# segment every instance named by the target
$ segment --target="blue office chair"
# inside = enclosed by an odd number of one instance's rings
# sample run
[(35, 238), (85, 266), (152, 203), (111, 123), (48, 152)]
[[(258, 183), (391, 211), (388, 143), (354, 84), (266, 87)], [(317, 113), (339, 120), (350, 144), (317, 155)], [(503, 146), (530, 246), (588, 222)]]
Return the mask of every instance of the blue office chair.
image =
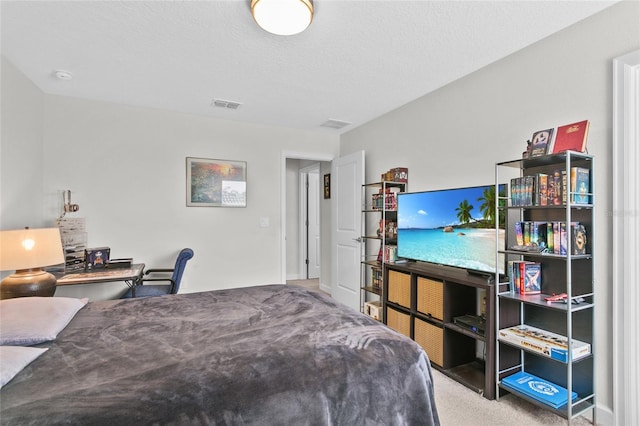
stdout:
[[(174, 294), (178, 293), (182, 277), (187, 261), (191, 259), (194, 255), (193, 250), (189, 248), (185, 248), (180, 251), (173, 269), (150, 269), (145, 271), (144, 276), (152, 276), (147, 278), (142, 278), (139, 284), (134, 286), (127, 291), (121, 298), (136, 298), (158, 296), (168, 294)], [(148, 282), (163, 282), (166, 284), (144, 284)], [(160, 275), (165, 274), (165, 276)]]

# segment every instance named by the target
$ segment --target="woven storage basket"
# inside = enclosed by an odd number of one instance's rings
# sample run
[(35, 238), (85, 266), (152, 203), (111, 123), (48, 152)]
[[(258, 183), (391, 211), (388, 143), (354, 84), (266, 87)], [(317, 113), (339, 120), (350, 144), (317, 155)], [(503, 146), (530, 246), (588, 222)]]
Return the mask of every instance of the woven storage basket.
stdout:
[(439, 320), (443, 320), (443, 282), (420, 277), (417, 278), (417, 310), (422, 313)]
[(414, 324), (414, 339), (425, 351), (431, 361), (439, 366), (443, 367), (443, 329), (431, 324), (416, 318)]
[(400, 305), (409, 308), (411, 307), (411, 275), (395, 271), (389, 271), (388, 296), (389, 301)]
[(395, 310), (390, 308), (387, 308), (386, 316), (387, 324), (391, 328), (408, 337), (410, 337), (410, 317), (409, 315)]

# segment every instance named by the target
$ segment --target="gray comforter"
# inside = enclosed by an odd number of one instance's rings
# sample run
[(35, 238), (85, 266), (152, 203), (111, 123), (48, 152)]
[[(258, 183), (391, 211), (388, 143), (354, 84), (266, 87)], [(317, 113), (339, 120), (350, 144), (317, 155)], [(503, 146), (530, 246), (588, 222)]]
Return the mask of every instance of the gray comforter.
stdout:
[(0, 391), (0, 423), (5, 424), (41, 424), (126, 425), (130, 424), (247, 425), (428, 425), (439, 423), (434, 400), (431, 372), (427, 357), (417, 344), (383, 325), (328, 298), (295, 286), (273, 285), (140, 299), (88, 303), (58, 336), (56, 341), (41, 345), (50, 349), (20, 373)]

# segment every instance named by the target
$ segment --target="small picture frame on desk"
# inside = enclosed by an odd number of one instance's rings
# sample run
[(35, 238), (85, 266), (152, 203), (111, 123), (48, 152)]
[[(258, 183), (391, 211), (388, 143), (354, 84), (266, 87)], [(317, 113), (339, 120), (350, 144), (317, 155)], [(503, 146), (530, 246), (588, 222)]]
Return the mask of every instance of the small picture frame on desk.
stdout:
[(95, 248), (89, 248), (85, 250), (86, 271), (90, 271), (100, 269), (104, 269), (109, 262), (110, 252), (110, 247), (97, 247)]

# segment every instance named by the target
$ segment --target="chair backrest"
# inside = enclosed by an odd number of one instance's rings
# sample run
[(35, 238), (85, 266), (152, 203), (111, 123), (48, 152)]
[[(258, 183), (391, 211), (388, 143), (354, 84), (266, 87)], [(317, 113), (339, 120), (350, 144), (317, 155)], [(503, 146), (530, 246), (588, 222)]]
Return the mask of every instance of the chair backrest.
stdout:
[(186, 266), (187, 261), (193, 257), (194, 253), (192, 249), (188, 248), (183, 248), (180, 252), (176, 260), (173, 273), (172, 278), (176, 286), (173, 289), (172, 294), (178, 293), (183, 273)]

